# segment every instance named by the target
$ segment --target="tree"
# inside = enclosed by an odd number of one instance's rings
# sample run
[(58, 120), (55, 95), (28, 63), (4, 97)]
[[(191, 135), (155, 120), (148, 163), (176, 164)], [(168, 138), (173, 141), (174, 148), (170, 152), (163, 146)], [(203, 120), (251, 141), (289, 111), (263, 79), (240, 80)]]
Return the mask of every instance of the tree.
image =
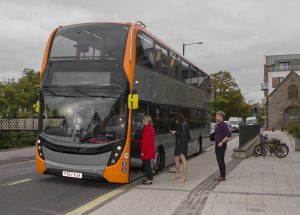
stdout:
[(219, 71), (219, 72), (211, 74), (211, 90), (212, 94), (211, 103), (211, 113), (212, 119), (214, 119), (215, 113), (220, 110), (225, 111), (226, 115), (225, 119), (227, 119), (231, 116), (244, 118), (251, 115), (251, 109), (249, 105), (245, 101), (245, 99), (241, 93), (241, 91), (231, 73), (224, 71)]
[(39, 72), (35, 72), (34, 70), (30, 69), (24, 69), (22, 76), (17, 82), (13, 79), (9, 79), (2, 82), (0, 82), (0, 114), (2, 118), (28, 118), (33, 116), (37, 117), (33, 110), (33, 105), (37, 102), (39, 95)]

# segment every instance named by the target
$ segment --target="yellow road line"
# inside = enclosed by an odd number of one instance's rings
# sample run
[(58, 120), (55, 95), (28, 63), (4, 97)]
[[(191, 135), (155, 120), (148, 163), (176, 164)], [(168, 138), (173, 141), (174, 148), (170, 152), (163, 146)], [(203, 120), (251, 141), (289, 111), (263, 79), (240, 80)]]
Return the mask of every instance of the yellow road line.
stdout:
[(9, 183), (6, 185), (10, 186), (22, 183), (27, 182), (33, 180), (31, 179), (24, 179), (22, 180), (21, 180)]
[(215, 147), (216, 146), (212, 146), (204, 150), (205, 152), (209, 151)]
[(99, 197), (98, 197), (90, 202), (74, 210), (67, 213), (65, 214), (68, 215), (80, 215), (92, 209), (106, 201), (128, 190), (132, 187), (138, 184), (139, 180), (134, 182), (133, 182), (130, 184), (125, 185), (115, 189)]

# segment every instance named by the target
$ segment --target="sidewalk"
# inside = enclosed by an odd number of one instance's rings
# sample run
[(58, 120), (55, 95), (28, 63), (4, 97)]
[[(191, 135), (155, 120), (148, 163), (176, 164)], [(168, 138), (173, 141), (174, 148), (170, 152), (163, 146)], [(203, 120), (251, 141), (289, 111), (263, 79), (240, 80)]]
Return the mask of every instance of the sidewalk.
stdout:
[(264, 158), (256, 158), (252, 157), (243, 161), (240, 165), (229, 174), (226, 181), (219, 184), (215, 189), (211, 191), (205, 205), (202, 215), (211, 215), (213, 214), (224, 215), (222, 214), (231, 215), (255, 214), (260, 215), (300, 215), (300, 153), (294, 151), (294, 147), (290, 141), (286, 133), (278, 131), (275, 132), (267, 132), (268, 136), (279, 138), (286, 142), (290, 148), (290, 153), (286, 158), (280, 159), (275, 156), (271, 156), (269, 155)]
[(0, 164), (4, 164), (14, 162), (24, 161), (27, 160), (31, 160), (35, 158), (35, 146), (31, 147), (30, 147), (18, 149), (6, 150), (0, 151)]
[[(141, 215), (139, 214), (147, 215), (162, 214), (160, 215), (182, 214), (182, 209), (189, 214), (189, 207), (193, 207), (195, 210), (200, 211), (197, 209), (205, 206), (199, 201), (198, 197), (202, 196), (204, 198), (205, 191), (210, 190), (211, 186), (214, 186), (218, 183), (213, 181), (213, 176), (215, 176), (218, 169), (215, 157), (214, 147), (211, 147), (211, 150), (189, 160), (188, 165), (188, 180), (185, 182), (179, 182), (171, 180), (174, 171), (167, 171), (154, 178), (154, 184), (149, 186), (145, 185), (138, 185), (127, 192), (104, 205), (90, 214), (97, 215), (125, 214), (128, 215)], [(233, 148), (238, 145), (238, 137), (229, 142), (225, 160), (227, 162), (231, 162), (230, 166), (234, 167), (237, 160), (232, 160), (231, 156)]]
[(252, 157), (246, 160), (232, 159), (231, 156), (233, 148), (238, 145), (238, 137), (228, 143), (228, 148), (226, 154), (227, 181), (221, 182), (214, 182), (213, 179), (218, 174), (217, 164), (215, 158), (214, 149), (210, 150), (199, 156), (188, 161), (188, 181), (182, 183), (170, 179), (173, 173), (169, 172), (165, 172), (156, 177), (152, 186), (138, 185), (122, 195), (103, 205), (90, 214), (92, 215), (119, 214), (133, 215), (137, 214), (186, 215), (200, 214), (205, 215), (270, 215), (285, 214), (292, 215), (300, 214), (300, 153), (294, 151), (294, 148), (287, 134), (279, 131), (267, 133), (271, 137), (276, 137), (281, 139), (289, 145), (290, 149), (290, 153), (286, 158), (280, 159), (274, 156), (267, 156), (264, 158), (256, 158)]

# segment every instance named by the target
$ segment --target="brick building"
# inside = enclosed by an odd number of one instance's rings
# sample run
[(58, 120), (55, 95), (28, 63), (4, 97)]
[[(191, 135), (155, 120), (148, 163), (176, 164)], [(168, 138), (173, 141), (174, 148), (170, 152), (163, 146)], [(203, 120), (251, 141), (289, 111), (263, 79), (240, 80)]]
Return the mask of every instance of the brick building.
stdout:
[(300, 122), (300, 71), (290, 71), (287, 76), (280, 81), (274, 90), (267, 96), (266, 101), (267, 130), (273, 129), (277, 130), (278, 129), (286, 129), (289, 122)]

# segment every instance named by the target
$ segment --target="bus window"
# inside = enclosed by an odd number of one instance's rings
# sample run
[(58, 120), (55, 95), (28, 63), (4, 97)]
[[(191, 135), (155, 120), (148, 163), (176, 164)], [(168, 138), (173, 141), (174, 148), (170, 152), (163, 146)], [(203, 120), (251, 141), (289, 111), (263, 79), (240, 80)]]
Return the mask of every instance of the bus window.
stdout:
[(185, 83), (189, 84), (191, 83), (190, 81), (189, 68), (189, 64), (185, 63), (187, 62), (182, 61), (181, 66), (181, 80)]
[(161, 105), (154, 104), (150, 105), (150, 110), (149, 110), (151, 118), (153, 119), (154, 127), (156, 134), (163, 134), (168, 132), (169, 131), (169, 127), (168, 118), (169, 120), (168, 111), (168, 107), (165, 105)]
[(88, 60), (90, 61), (106, 59), (109, 60), (121, 60), (123, 59), (126, 40), (128, 31), (128, 26), (121, 25), (102, 23), (104, 24), (81, 24), (64, 27), (59, 29), (54, 39), (52, 46), (49, 61), (76, 60)]
[(199, 81), (198, 87), (201, 89), (207, 90), (206, 89), (207, 81), (204, 80), (208, 78), (209, 77), (205, 76), (205, 75), (202, 71), (198, 71), (199, 75), (198, 79)]
[(159, 72), (166, 74), (168, 74), (168, 64), (169, 66), (168, 60), (169, 62), (168, 55), (168, 51), (160, 46), (156, 44), (156, 71)]
[(149, 37), (146, 35), (142, 33), (139, 33), (137, 37), (136, 57), (136, 59), (137, 63), (144, 66), (152, 69), (154, 65), (154, 49), (153, 40)]
[(192, 67), (190, 71), (191, 81), (191, 85), (196, 86), (194, 87), (198, 87), (198, 82), (199, 84), (198, 79), (198, 75), (199, 75), (198, 71), (194, 68)]
[(171, 77), (176, 78), (174, 79), (179, 79), (179, 81), (181, 77), (180, 76), (180, 61), (177, 55), (172, 52), (170, 52), (170, 73)]

